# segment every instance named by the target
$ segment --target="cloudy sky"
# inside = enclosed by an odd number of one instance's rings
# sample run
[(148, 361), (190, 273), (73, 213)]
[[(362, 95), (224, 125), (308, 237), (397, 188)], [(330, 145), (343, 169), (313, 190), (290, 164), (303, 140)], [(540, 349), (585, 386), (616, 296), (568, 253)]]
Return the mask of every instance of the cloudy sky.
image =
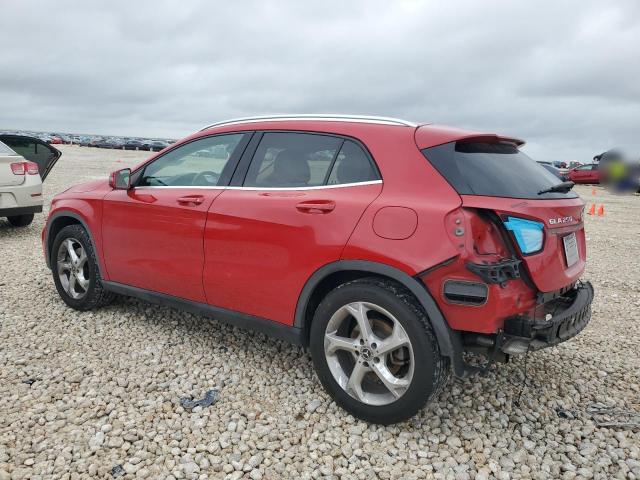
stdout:
[(40, 1), (0, 0), (0, 128), (179, 138), (209, 123), (232, 117), (257, 114), (307, 112), (374, 114), (499, 132), (527, 139), (526, 151), (539, 159), (588, 160), (595, 154), (617, 145), (640, 153), (640, 1), (551, 1), (547, 2), (475, 1), (232, 1), (121, 1), (95, 2), (59, 0), (46, 6)]

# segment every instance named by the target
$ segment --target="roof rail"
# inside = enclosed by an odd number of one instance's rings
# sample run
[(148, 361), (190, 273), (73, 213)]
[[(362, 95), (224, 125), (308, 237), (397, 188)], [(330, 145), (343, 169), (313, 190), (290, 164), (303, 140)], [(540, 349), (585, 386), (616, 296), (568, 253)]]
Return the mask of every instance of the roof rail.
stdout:
[(265, 121), (293, 121), (298, 120), (321, 121), (354, 122), (404, 126), (413, 127), (419, 126), (412, 122), (396, 118), (358, 115), (328, 114), (291, 114), (289, 115), (274, 115), (258, 116), (239, 118), (218, 122), (208, 125), (200, 130), (201, 131), (217, 126), (228, 125), (243, 123), (253, 123)]

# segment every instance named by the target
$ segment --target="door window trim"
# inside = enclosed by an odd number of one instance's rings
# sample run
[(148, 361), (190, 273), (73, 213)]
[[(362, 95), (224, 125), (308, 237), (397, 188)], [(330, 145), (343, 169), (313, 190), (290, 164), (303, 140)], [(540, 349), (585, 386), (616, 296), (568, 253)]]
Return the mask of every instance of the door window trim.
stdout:
[(330, 189), (350, 187), (369, 185), (382, 184), (383, 180), (379, 179), (378, 180), (349, 183), (329, 185), (310, 186), (302, 187), (263, 187), (227, 186), (139, 186), (133, 187), (138, 190), (155, 189), (198, 189), (221, 190), (236, 190), (259, 191), (292, 191), (313, 190)]

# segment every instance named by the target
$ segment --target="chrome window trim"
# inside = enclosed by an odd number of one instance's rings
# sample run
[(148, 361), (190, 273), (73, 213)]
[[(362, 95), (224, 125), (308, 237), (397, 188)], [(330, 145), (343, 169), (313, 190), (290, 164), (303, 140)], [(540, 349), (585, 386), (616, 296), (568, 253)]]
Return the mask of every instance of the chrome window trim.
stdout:
[(367, 185), (382, 184), (383, 180), (376, 180), (372, 181), (369, 181), (330, 185), (311, 186), (303, 187), (255, 187), (233, 186), (142, 186), (132, 187), (136, 190), (157, 189), (198, 189), (221, 190), (236, 190), (259, 191), (295, 191), (312, 190), (329, 189), (350, 187)]
[(257, 116), (231, 119), (215, 123), (208, 125), (199, 131), (203, 131), (213, 127), (247, 123), (255, 123), (271, 121), (325, 121), (366, 123), (375, 124), (403, 126), (416, 128), (418, 124), (406, 120), (390, 117), (384, 117), (360, 115), (328, 114), (292, 114), (290, 115), (277, 115)]

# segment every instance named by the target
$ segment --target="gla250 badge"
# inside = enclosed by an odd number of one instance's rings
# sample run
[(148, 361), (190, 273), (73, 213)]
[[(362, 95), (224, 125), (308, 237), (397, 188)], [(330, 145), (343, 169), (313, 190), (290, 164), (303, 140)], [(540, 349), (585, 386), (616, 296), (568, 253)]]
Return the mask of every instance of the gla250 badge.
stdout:
[(550, 225), (562, 224), (567, 223), (573, 222), (573, 220), (574, 220), (572, 216), (565, 216), (567, 217), (550, 218), (548, 221)]

